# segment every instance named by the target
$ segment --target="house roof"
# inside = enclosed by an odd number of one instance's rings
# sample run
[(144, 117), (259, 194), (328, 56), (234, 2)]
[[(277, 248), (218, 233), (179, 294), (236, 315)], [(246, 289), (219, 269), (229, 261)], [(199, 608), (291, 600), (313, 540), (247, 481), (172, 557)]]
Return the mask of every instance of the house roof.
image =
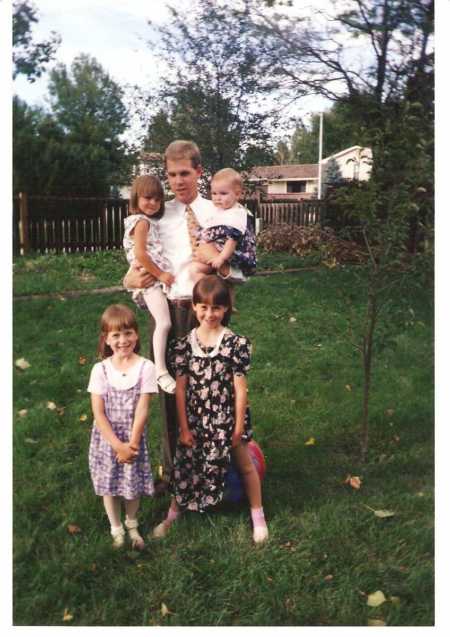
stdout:
[(139, 160), (144, 163), (146, 162), (159, 161), (163, 159), (163, 155), (159, 153), (142, 151), (139, 156)]
[(308, 179), (317, 179), (318, 175), (318, 164), (289, 164), (287, 165), (263, 166), (254, 167), (251, 171), (249, 177), (250, 180), (266, 179), (271, 180)]
[(356, 145), (351, 147), (350, 147), (343, 150), (335, 153), (327, 157), (322, 159), (322, 162), (327, 162), (329, 159), (334, 158), (338, 158), (346, 155), (347, 154), (351, 154), (357, 151), (362, 152), (360, 151), (365, 151), (366, 153), (370, 153), (372, 149), (368, 148), (363, 148), (362, 146)]

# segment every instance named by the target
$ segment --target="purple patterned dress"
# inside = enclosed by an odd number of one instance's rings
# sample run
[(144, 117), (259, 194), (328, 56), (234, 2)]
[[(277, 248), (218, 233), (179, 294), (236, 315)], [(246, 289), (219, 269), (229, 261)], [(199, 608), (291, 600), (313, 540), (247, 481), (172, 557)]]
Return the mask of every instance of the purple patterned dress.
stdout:
[(219, 251), (221, 252), (227, 240), (230, 238), (237, 242), (236, 248), (230, 260), (230, 264), (240, 269), (245, 276), (250, 276), (254, 274), (256, 270), (256, 239), (250, 218), (247, 222), (247, 227), (244, 233), (233, 227), (223, 225), (219, 225), (203, 229), (201, 237), (203, 242), (210, 243), (214, 243)]
[[(146, 443), (146, 427), (142, 435), (138, 455), (132, 464), (121, 464), (116, 459), (116, 455), (110, 444), (104, 438), (94, 423), (92, 430), (89, 452), (89, 467), (95, 493), (100, 496), (106, 495), (120, 496), (128, 500), (134, 499), (142, 495), (152, 495), (154, 491), (153, 480)], [(109, 383), (104, 362), (102, 364), (106, 386), (106, 393), (102, 395), (104, 402), (106, 416), (111, 425), (116, 436), (123, 442), (128, 442), (130, 438), (135, 410), (140, 396), (144, 361), (141, 366), (137, 383), (129, 389), (116, 389)]]

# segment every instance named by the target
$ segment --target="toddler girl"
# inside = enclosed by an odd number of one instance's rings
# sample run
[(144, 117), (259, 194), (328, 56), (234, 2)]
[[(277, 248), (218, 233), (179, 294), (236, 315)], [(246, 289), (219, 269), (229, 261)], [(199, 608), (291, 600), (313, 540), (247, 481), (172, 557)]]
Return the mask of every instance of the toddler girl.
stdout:
[(242, 194), (243, 187), (241, 175), (231, 168), (225, 168), (215, 173), (211, 181), (211, 193), (212, 201), (216, 208), (203, 225), (198, 253), (203, 262), (210, 266), (209, 272), (216, 270), (221, 277), (242, 280), (239, 270), (246, 276), (253, 274), (256, 267), (256, 257), (255, 238), (252, 228), (247, 226), (248, 210), (239, 203), (239, 199)]
[(247, 338), (235, 334), (226, 326), (231, 310), (229, 285), (216, 275), (208, 275), (198, 281), (193, 290), (193, 309), (199, 325), (186, 336), (177, 341), (172, 352), (173, 364), (176, 371), (176, 400), (180, 432), (175, 454), (170, 487), (173, 496), (166, 519), (155, 528), (152, 534), (156, 537), (164, 537), (174, 520), (186, 509), (203, 512), (207, 507), (213, 506), (222, 500), (224, 491), (224, 481), (232, 456), (241, 474), (251, 509), (254, 542), (261, 543), (269, 537), (262, 506), (260, 480), (249, 453), (247, 443), (252, 437), (248, 405), (246, 376), (250, 363), (250, 344)]
[(153, 350), (155, 361), (158, 385), (166, 392), (175, 393), (175, 381), (169, 373), (166, 364), (166, 352), (167, 338), (171, 325), (168, 303), (164, 292), (171, 286), (175, 279), (169, 270), (171, 266), (167, 258), (163, 256), (157, 220), (161, 218), (164, 213), (164, 195), (162, 186), (158, 178), (154, 176), (147, 175), (138, 177), (133, 181), (130, 197), (130, 214), (124, 221), (125, 230), (123, 242), (128, 262), (132, 265), (138, 264), (157, 279), (156, 283), (145, 289), (137, 289), (131, 290), (133, 299), (140, 308), (148, 309), (155, 321), (155, 328), (153, 336)]
[(113, 546), (117, 548), (123, 546), (125, 532), (121, 522), (121, 500), (124, 500), (126, 517), (125, 522), (133, 547), (139, 550), (144, 549), (144, 542), (138, 531), (137, 513), (141, 495), (152, 495), (154, 490), (146, 442), (146, 423), (148, 415), (150, 393), (157, 393), (157, 388), (154, 363), (138, 355), (139, 347), (138, 327), (134, 313), (125, 305), (110, 305), (101, 316), (101, 329), (98, 351), (102, 361), (95, 364), (91, 372), (88, 390), (91, 394), (92, 411), (95, 418), (91, 435), (89, 454), (89, 468), (96, 495), (103, 496), (103, 502), (111, 527)]

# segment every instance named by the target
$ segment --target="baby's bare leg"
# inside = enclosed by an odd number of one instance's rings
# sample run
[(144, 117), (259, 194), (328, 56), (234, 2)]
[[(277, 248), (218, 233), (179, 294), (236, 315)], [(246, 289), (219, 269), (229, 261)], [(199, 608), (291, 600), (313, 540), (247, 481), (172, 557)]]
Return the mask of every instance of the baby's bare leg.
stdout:
[[(199, 260), (202, 263), (208, 263), (219, 255), (221, 251), (216, 247), (216, 244), (211, 242), (212, 243), (204, 243), (200, 244), (196, 250), (195, 254), (195, 258)], [(230, 265), (228, 261), (225, 261), (219, 269), (220, 275), (224, 277), (228, 276), (230, 269)], [(210, 268), (210, 273), (214, 272), (214, 268)]]
[(209, 261), (217, 257), (220, 253), (215, 244), (213, 243), (201, 243), (197, 248), (195, 252), (195, 259), (203, 263), (209, 263)]

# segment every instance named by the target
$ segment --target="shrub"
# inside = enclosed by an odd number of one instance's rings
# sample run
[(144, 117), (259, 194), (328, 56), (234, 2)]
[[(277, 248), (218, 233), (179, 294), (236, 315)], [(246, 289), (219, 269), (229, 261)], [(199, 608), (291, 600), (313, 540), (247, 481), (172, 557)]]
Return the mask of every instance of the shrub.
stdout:
[(366, 251), (354, 241), (338, 238), (332, 229), (327, 227), (323, 228), (319, 225), (304, 226), (285, 224), (271, 225), (259, 233), (257, 239), (257, 247), (267, 252), (285, 252), (302, 257), (318, 253), (321, 261), (339, 263), (364, 263), (368, 257)]

